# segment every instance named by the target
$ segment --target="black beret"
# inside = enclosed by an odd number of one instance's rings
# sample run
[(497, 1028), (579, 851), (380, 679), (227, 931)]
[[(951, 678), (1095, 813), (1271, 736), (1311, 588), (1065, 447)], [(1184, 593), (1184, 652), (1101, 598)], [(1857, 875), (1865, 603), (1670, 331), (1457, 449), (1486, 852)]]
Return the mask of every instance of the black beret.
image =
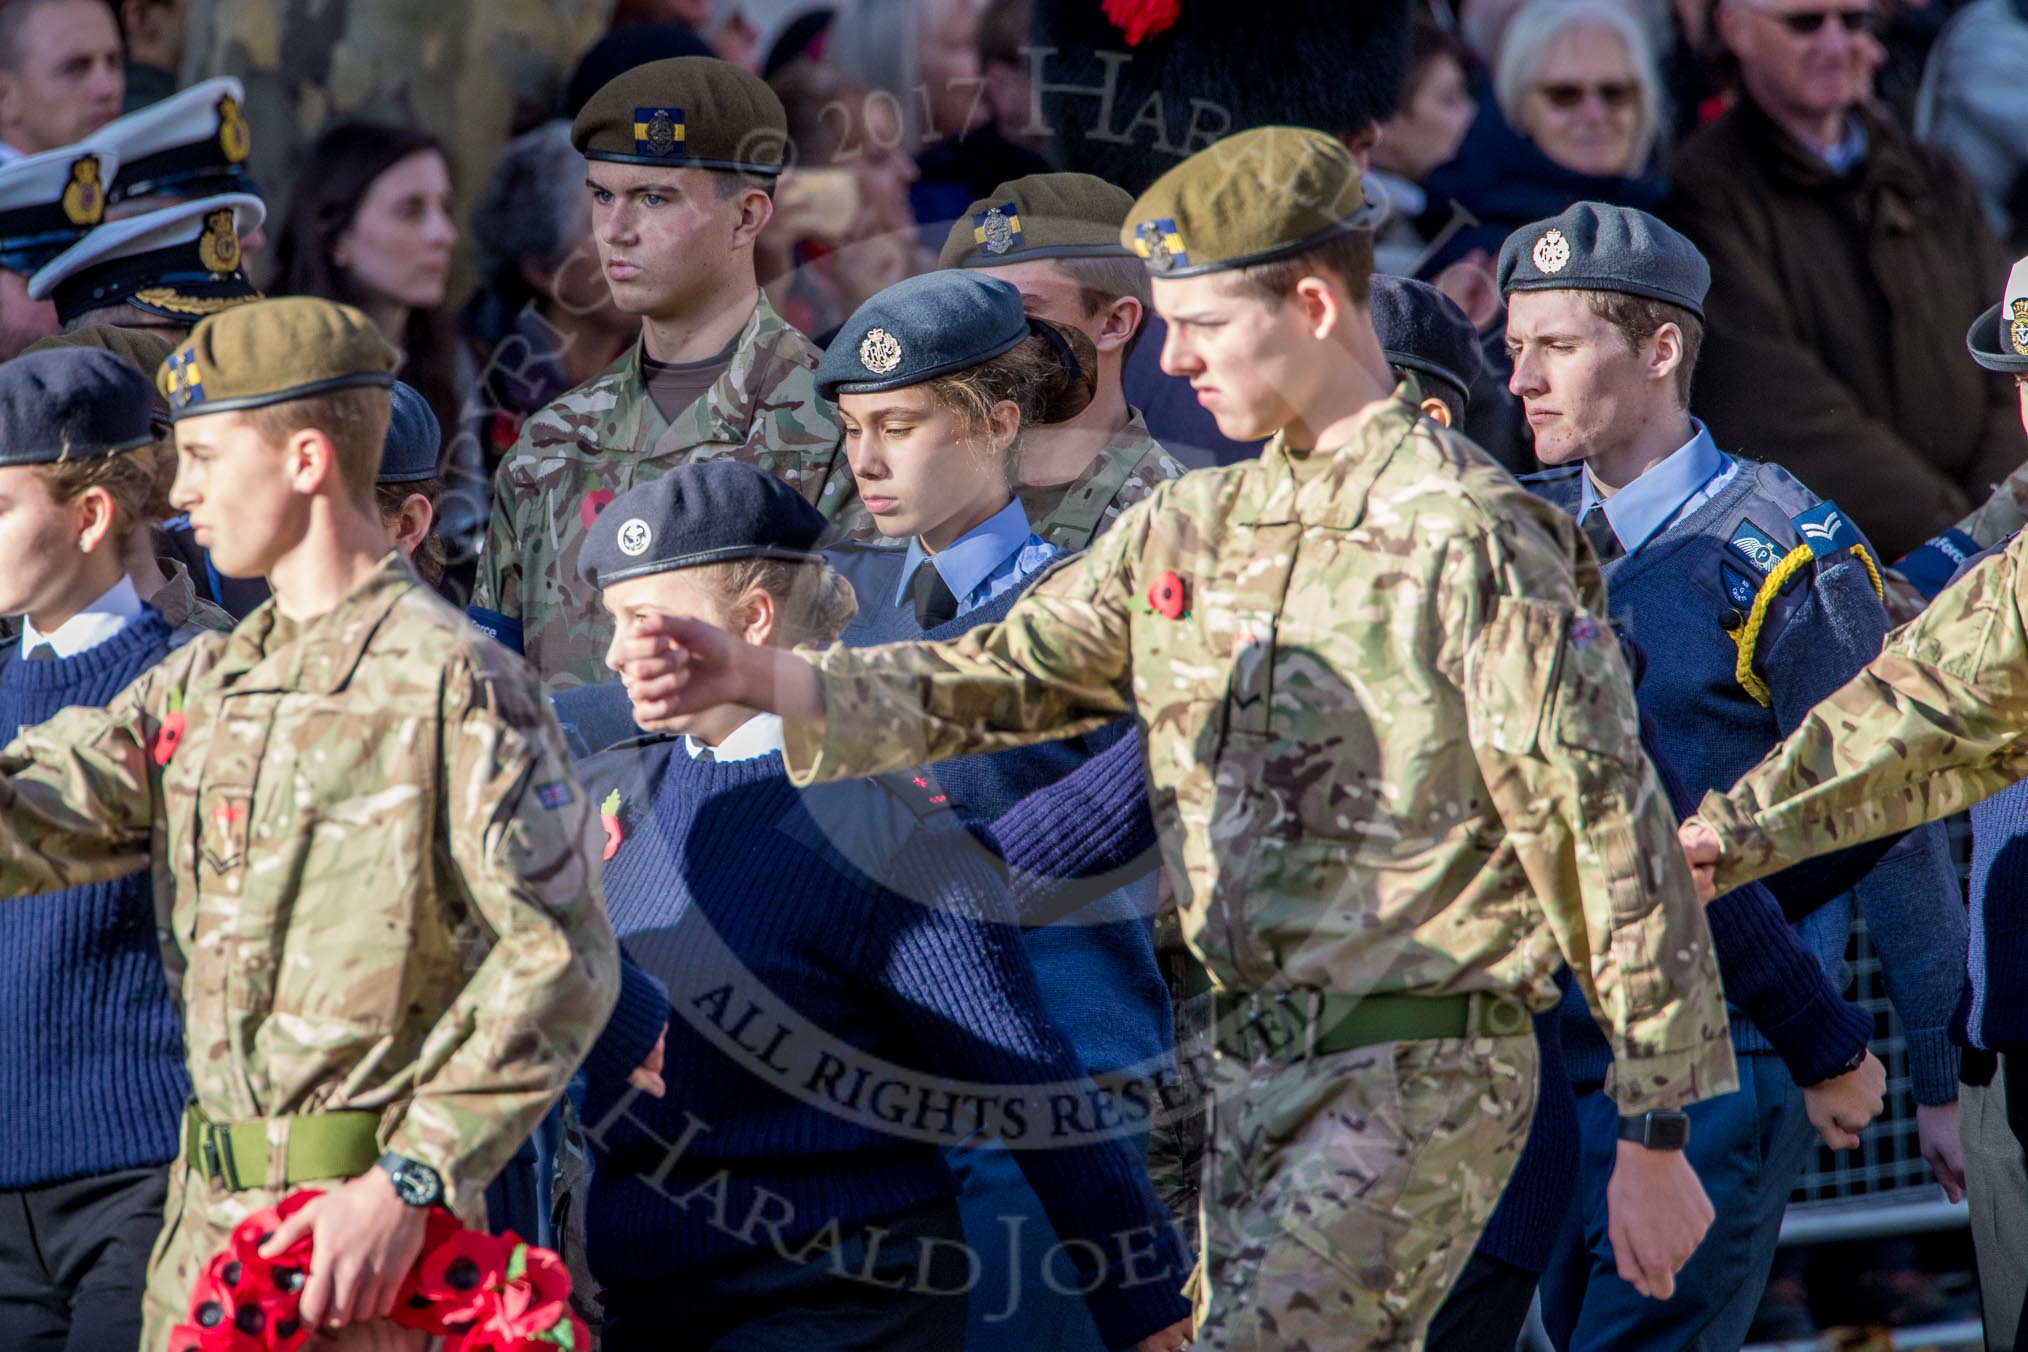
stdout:
[(431, 478), (437, 474), (441, 447), (441, 431), (439, 421), (423, 396), (410, 385), (398, 380), (392, 385), (392, 411), (376, 482), (383, 484), (411, 483)]
[(587, 101), (572, 123), (571, 142), (587, 159), (663, 167), (711, 169), (774, 176), (783, 171), (787, 144), (787, 115), (777, 94), (756, 75), (715, 57), (685, 56), (650, 62), (618, 74)]
[(1592, 202), (1578, 202), (1558, 216), (1526, 225), (1509, 236), (1502, 247), (1497, 267), (1498, 288), (1503, 298), (1517, 291), (1552, 290), (1599, 290), (1639, 296), (1679, 305), (1704, 319), (1703, 303), (1712, 280), (1707, 260), (1689, 239), (1651, 215), (1640, 210)]
[(786, 483), (751, 465), (731, 460), (710, 460), (688, 463), (616, 497), (599, 513), (580, 550), (577, 566), (580, 579), (597, 588), (635, 577), (744, 558), (820, 561), (816, 546), (829, 524), (818, 510)]
[(151, 421), (154, 393), (149, 379), (125, 359), (103, 349), (76, 347), (26, 353), (0, 365), (0, 426), (7, 427), (7, 436), (0, 439), (0, 465), (28, 465), (110, 455), (153, 443), (156, 438)]
[(1011, 350), (1034, 332), (1016, 287), (973, 270), (953, 269), (926, 273), (889, 286), (863, 303), (841, 327), (814, 373), (817, 389), (826, 399), (905, 388), (948, 373), (973, 367)]
[(1372, 279), (1369, 309), (1387, 362), (1445, 382), (1457, 392), (1461, 406), (1468, 401), (1470, 387), (1482, 370), (1483, 356), (1475, 328), (1460, 307), (1436, 287), (1422, 281), (1378, 273)]

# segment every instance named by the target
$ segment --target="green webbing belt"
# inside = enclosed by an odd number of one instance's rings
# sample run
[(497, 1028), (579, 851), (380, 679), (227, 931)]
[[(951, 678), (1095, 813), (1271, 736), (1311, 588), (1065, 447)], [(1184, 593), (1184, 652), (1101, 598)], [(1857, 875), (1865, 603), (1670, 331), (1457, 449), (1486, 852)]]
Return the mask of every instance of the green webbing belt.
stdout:
[[(380, 1113), (343, 1111), (281, 1118), (286, 1124), (286, 1161), (282, 1186), (324, 1179), (357, 1177), (371, 1168), (381, 1153), (377, 1140)], [(210, 1122), (194, 1104), (186, 1108), (184, 1127), (186, 1161), (231, 1191), (269, 1186), (269, 1122), (260, 1120), (221, 1125)]]
[(1514, 998), (1475, 993), (1438, 996), (1383, 994), (1355, 997), (1297, 989), (1268, 995), (1239, 995), (1222, 991), (1214, 993), (1217, 1045), (1222, 1053), (1244, 1059), (1330, 1054), (1393, 1041), (1481, 1036), (1515, 1036), (1531, 1032), (1529, 1012)]

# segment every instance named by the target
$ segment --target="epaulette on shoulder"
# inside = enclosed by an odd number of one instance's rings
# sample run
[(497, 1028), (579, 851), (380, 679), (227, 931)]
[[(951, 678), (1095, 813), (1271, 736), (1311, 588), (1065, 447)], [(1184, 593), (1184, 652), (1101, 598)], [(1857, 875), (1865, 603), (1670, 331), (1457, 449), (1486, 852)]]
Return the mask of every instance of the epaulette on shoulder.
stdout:
[[(1730, 633), (1738, 647), (1735, 676), (1743, 690), (1764, 707), (1771, 707), (1772, 692), (1755, 668), (1761, 635), (1778, 599), (1794, 580), (1819, 566), (1828, 566), (1852, 555), (1861, 561), (1877, 597), (1885, 595), (1877, 564), (1859, 530), (1833, 501), (1820, 500), (1782, 521), (1787, 540), (1779, 540), (1745, 516), (1729, 530), (1727, 550), (1763, 574), (1756, 588), (1746, 576), (1727, 563), (1720, 569), (1727, 597), (1742, 609), (1744, 621)], [(1807, 495), (1794, 480), (1783, 474), (1788, 483)]]
[(920, 820), (931, 820), (950, 814), (955, 810), (945, 789), (926, 767), (875, 776), (873, 781), (886, 789)]

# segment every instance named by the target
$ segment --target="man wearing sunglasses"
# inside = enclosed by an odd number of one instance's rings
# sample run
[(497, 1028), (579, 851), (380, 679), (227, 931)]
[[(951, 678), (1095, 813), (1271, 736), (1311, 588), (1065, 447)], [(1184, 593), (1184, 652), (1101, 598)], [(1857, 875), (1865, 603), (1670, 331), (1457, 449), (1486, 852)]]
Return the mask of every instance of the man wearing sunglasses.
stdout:
[(1717, 34), (1738, 60), (1742, 96), (1733, 108), (1684, 143), (1671, 167), (1673, 193), (1662, 214), (1698, 244), (1712, 265), (1711, 324), (1699, 372), (1699, 410), (1720, 446), (1749, 446), (1835, 499), (1891, 560), (1961, 517), (2028, 455), (2008, 384), (1956, 358), (1961, 336), (2008, 269), (1964, 171), (1868, 107), (1872, 77), (1882, 58), (1868, 0), (1719, 0)]

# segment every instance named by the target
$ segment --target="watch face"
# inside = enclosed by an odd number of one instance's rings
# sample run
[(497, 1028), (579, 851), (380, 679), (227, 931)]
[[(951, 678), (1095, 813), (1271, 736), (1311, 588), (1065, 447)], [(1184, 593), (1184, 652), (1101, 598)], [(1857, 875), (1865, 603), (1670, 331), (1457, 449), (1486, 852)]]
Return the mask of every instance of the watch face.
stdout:
[(424, 1207), (433, 1205), (440, 1199), (442, 1192), (441, 1183), (435, 1171), (427, 1166), (411, 1160), (404, 1160), (390, 1175), (398, 1196), (409, 1206)]
[(1679, 1150), (1686, 1146), (1689, 1138), (1689, 1118), (1684, 1114), (1672, 1112), (1667, 1113), (1658, 1112), (1648, 1115), (1648, 1144), (1652, 1149)]

